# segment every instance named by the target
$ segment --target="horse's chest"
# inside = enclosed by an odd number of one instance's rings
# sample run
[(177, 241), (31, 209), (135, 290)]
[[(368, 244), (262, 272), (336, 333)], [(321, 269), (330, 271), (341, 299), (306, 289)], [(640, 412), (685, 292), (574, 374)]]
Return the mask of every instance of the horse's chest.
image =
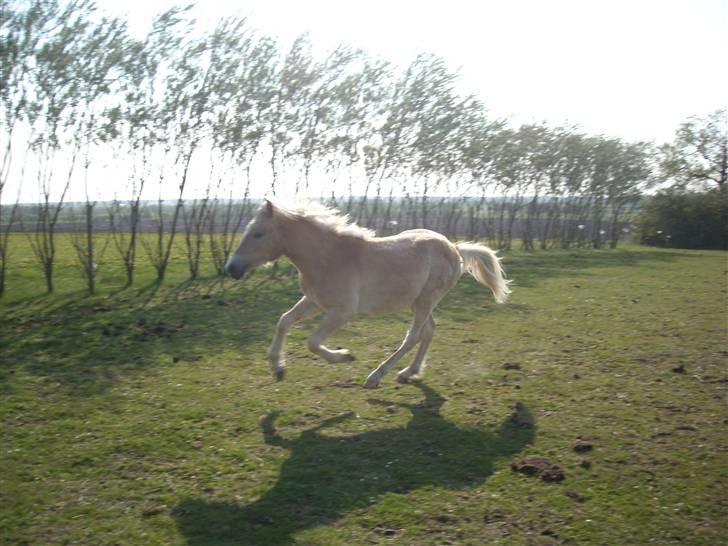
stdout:
[(325, 268), (312, 275), (301, 274), (299, 279), (302, 292), (316, 303), (320, 307), (324, 309), (342, 308), (356, 306), (358, 296), (355, 284), (351, 275), (344, 274), (330, 270), (325, 270)]

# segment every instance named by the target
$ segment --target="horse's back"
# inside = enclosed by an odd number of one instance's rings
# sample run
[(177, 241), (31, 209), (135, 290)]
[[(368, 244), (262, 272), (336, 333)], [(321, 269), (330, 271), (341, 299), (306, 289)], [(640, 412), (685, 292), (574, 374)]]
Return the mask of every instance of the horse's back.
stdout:
[(434, 262), (441, 261), (443, 265), (450, 265), (459, 271), (460, 256), (455, 246), (443, 234), (427, 229), (412, 229), (400, 233), (396, 235), (372, 240), (384, 243), (395, 252), (405, 252), (406, 258), (415, 261), (425, 261)]

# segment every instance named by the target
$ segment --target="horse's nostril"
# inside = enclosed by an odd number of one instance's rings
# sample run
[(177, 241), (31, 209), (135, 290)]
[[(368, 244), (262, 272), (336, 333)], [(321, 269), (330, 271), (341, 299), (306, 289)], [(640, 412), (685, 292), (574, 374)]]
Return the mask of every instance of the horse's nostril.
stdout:
[(241, 266), (237, 264), (230, 263), (226, 266), (225, 270), (230, 276), (236, 280), (242, 278), (245, 272), (246, 268), (245, 266)]

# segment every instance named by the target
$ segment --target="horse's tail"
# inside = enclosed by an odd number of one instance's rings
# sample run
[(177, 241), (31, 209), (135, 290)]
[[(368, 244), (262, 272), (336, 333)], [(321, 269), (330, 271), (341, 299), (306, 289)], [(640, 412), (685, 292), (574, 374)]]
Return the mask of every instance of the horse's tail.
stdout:
[(511, 292), (509, 287), (510, 281), (505, 278), (505, 273), (497, 256), (496, 252), (484, 245), (473, 243), (461, 243), (456, 245), (458, 251), (463, 260), (463, 271), (467, 271), (480, 283), (489, 287), (492, 291), (497, 303), (504, 303)]

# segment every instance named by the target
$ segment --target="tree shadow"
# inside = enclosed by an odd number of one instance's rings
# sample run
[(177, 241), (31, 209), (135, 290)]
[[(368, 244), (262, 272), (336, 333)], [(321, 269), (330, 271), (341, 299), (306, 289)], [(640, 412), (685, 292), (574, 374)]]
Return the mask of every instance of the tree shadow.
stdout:
[(12, 392), (12, 375), (21, 370), (59, 384), (68, 394), (82, 396), (98, 393), (113, 385), (118, 377), (148, 368), (181, 361), (195, 362), (210, 355), (211, 347), (231, 346), (242, 352), (252, 343), (270, 340), (278, 316), (297, 298), (294, 284), (273, 284), (254, 291), (243, 285), (225, 295), (206, 293), (206, 282), (198, 282), (162, 289), (152, 284), (114, 297), (102, 298), (69, 296), (40, 299), (36, 303), (16, 306), (0, 318), (0, 394)]
[[(492, 473), (495, 461), (518, 453), (535, 440), (535, 423), (528, 409), (521, 405), (495, 431), (461, 427), (445, 419), (439, 412), (445, 399), (431, 388), (418, 383), (426, 398), (419, 404), (397, 404), (411, 411), (413, 417), (406, 426), (352, 434), (325, 434), (324, 429), (343, 423), (353, 415), (348, 413), (325, 420), (292, 440), (278, 434), (274, 424), (279, 411), (268, 414), (261, 422), (264, 441), (270, 445), (289, 449), (292, 455), (283, 463), (277, 483), (259, 499), (245, 506), (232, 502), (212, 502), (201, 499), (187, 499), (173, 509), (173, 515), (188, 544), (195, 546), (228, 544), (245, 545), (279, 545), (291, 543), (296, 532), (337, 521), (348, 512), (371, 505), (374, 500), (387, 493), (403, 494), (428, 486), (458, 489), (483, 483)], [(374, 400), (369, 402), (391, 406), (395, 404)]]
[[(261, 271), (256, 277), (232, 288), (225, 287), (216, 276), (170, 286), (161, 286), (156, 281), (109, 295), (90, 296), (83, 290), (57, 295), (37, 294), (26, 299), (3, 304), (0, 310), (0, 394), (12, 391), (12, 376), (19, 370), (57, 382), (71, 394), (83, 396), (100, 392), (112, 385), (117, 377), (166, 362), (202, 358), (221, 345), (236, 346), (241, 352), (251, 343), (271, 340), (278, 316), (300, 297), (295, 278), (284, 276), (272, 280), (269, 271)], [(655, 250), (583, 250), (540, 252), (520, 256), (510, 264), (506, 263), (509, 276), (515, 280), (515, 287), (537, 285), (547, 278), (565, 275), (589, 275), (588, 269), (636, 265), (688, 258), (701, 254)], [(467, 275), (437, 309), (438, 316), (466, 323), (483, 314), (483, 306), (472, 305), (474, 301), (488, 301), (482, 287)], [(530, 312), (527, 303), (510, 304), (508, 309), (524, 314)], [(391, 316), (365, 319), (389, 322)], [(484, 309), (502, 312), (494, 303)]]

